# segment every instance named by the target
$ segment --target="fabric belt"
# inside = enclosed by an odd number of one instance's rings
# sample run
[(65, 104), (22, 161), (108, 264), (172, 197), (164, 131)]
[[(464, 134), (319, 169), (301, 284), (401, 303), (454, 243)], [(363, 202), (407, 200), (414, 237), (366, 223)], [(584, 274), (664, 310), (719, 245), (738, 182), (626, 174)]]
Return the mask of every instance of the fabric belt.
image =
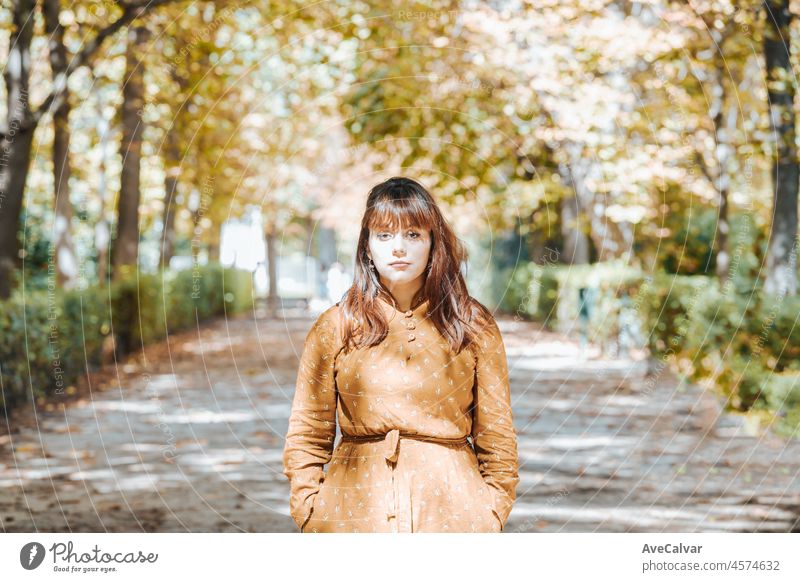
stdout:
[(405, 432), (398, 429), (393, 429), (384, 434), (358, 436), (342, 434), (342, 441), (349, 442), (367, 442), (384, 441), (384, 456), (389, 464), (391, 480), (391, 497), (387, 496), (387, 519), (394, 518), (392, 525), (394, 532), (408, 532), (412, 531), (410, 502), (403, 470), (397, 476), (395, 469), (399, 451), (399, 442), (401, 438), (410, 438), (423, 441), (452, 445), (465, 444), (469, 443), (468, 436), (457, 437), (453, 438), (431, 436)]
[(342, 434), (342, 441), (355, 442), (371, 442), (383, 440), (386, 443), (384, 449), (385, 458), (389, 461), (396, 462), (399, 451), (399, 442), (400, 438), (409, 438), (442, 444), (450, 444), (452, 445), (469, 443), (468, 436), (456, 437), (438, 437), (406, 432), (399, 429), (393, 429), (384, 434), (370, 435), (350, 435)]

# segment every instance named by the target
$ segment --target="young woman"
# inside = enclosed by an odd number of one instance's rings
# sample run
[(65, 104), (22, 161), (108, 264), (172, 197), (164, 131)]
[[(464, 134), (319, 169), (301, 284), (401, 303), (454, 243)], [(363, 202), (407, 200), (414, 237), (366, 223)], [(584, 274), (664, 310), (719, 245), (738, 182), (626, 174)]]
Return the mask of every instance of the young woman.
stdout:
[[(516, 435), (512, 415), (505, 348), (492, 314), (469, 294), (460, 270), (468, 255), (425, 188), (411, 179), (395, 177), (375, 186), (369, 194), (357, 248), (354, 282), (338, 303), (320, 315), (305, 340), (284, 450), (284, 473), (290, 480), (290, 513), (302, 532), (501, 532), (514, 503), (519, 479)], [(342, 438), (334, 451), (337, 415)]]

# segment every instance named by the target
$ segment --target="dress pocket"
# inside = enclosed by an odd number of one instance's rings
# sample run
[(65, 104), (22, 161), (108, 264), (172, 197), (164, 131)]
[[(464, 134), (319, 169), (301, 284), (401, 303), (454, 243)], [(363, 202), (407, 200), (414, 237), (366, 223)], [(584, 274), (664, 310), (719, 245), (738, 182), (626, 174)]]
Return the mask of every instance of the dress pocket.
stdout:
[(300, 528), (300, 532), (304, 533), (306, 527), (311, 520), (314, 514), (314, 509), (316, 505), (318, 498), (322, 492), (325, 485), (327, 474), (320, 482), (320, 487), (318, 491), (311, 496), (311, 502), (309, 512), (307, 517), (305, 521)]
[(303, 523), (300, 527), (300, 532), (303, 533), (306, 526), (311, 519), (313, 515), (314, 509), (314, 503), (319, 493), (312, 494), (311, 503), (308, 515)]
[(502, 532), (503, 526), (501, 519), (498, 513), (495, 508), (494, 501), (495, 499), (494, 488), (490, 485), (484, 481), (482, 481), (483, 485), (487, 492), (488, 502), (490, 505), (489, 513), (491, 522), (493, 522), (497, 529), (495, 530), (498, 532)]

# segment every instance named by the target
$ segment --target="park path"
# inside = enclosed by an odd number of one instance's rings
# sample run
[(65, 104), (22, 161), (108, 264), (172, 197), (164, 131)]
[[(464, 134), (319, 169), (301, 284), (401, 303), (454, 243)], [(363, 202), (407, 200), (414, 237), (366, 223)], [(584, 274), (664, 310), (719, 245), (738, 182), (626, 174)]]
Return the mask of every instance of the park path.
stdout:
[[(288, 513), (288, 485), (282, 473), (281, 456), (299, 355), (312, 319), (290, 310), (276, 320), (245, 314), (178, 334), (94, 376), (91, 394), (82, 387), (77, 398), (48, 412), (17, 411), (13, 421), (15, 432), (0, 437), (0, 521), (4, 531), (160, 531), (223, 531), (296, 532)], [(797, 531), (800, 512), (800, 441), (786, 441), (771, 434), (749, 435), (739, 417), (723, 413), (717, 397), (694, 386), (680, 386), (665, 368), (646, 378), (644, 362), (581, 358), (577, 344), (532, 324), (499, 318), (507, 347), (521, 466), (518, 499), (505, 530), (509, 532), (560, 532)]]

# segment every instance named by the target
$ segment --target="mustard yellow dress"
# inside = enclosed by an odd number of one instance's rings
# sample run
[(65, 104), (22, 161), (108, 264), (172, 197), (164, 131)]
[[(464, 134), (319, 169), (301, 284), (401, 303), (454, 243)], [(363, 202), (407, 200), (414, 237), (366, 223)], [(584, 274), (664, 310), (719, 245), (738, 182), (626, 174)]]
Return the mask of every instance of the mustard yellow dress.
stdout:
[[(498, 532), (503, 530), (515, 499), (518, 480), (517, 440), (512, 415), (506, 355), (503, 341), (494, 319), (477, 343), (455, 357), (427, 315), (428, 300), (404, 313), (380, 298), (389, 323), (389, 333), (381, 345), (345, 352), (341, 346), (338, 303), (320, 315), (305, 339), (283, 454), (284, 472), (290, 483), (290, 514), (302, 532)], [(334, 449), (337, 418), (342, 438)]]

